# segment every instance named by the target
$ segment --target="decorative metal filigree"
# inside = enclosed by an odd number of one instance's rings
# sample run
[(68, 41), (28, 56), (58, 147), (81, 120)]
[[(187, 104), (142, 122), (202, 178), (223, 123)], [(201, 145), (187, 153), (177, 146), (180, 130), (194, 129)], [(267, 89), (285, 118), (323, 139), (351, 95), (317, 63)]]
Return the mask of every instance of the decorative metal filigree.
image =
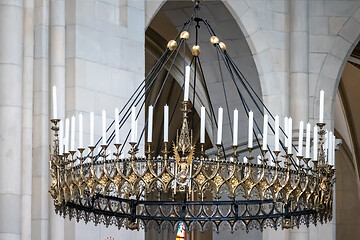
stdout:
[[(160, 227), (164, 224), (170, 224), (174, 229), (180, 220), (185, 223), (187, 230), (198, 229), (202, 230), (211, 227), (218, 231), (223, 224), (229, 226), (232, 231), (239, 228), (248, 230), (255, 228), (261, 230), (266, 227), (282, 228), (291, 228), (300, 224), (321, 223), (331, 220), (332, 216), (334, 168), (326, 163), (323, 148), (324, 125), (319, 123), (319, 161), (314, 161), (314, 168), (304, 167), (294, 168), (290, 160), (291, 155), (284, 155), (284, 168), (279, 165), (279, 152), (275, 152), (276, 156), (275, 166), (268, 165), (264, 156), (261, 163), (252, 163), (251, 148), (249, 151), (248, 162), (244, 163), (237, 160), (211, 159), (204, 156), (194, 157), (195, 147), (192, 143), (187, 122), (187, 102), (183, 102), (184, 120), (177, 143), (173, 145), (173, 153), (165, 151), (164, 156), (159, 158), (152, 157), (140, 158), (136, 156), (136, 151), (133, 144), (128, 158), (120, 158), (119, 145), (115, 145), (117, 150), (112, 156), (105, 155), (107, 146), (102, 146), (104, 151), (100, 158), (97, 158), (92, 147), (88, 156), (83, 156), (83, 149), (69, 154), (58, 155), (58, 120), (53, 120), (54, 144), (50, 160), (50, 168), (53, 181), (49, 191), (54, 201), (56, 210), (59, 214), (87, 222), (102, 223), (107, 226), (111, 224), (132, 229), (153, 226)], [(226, 196), (228, 201), (220, 200)], [(308, 161), (304, 165), (308, 166)]]

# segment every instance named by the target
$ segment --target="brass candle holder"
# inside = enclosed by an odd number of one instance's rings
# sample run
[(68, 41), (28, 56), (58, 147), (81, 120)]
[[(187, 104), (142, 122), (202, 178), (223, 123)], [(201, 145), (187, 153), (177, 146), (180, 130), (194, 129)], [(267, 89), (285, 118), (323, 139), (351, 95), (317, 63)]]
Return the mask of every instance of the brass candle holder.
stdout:
[(324, 123), (316, 123), (316, 124), (319, 128), (318, 135), (319, 135), (318, 152), (317, 151), (318, 155), (317, 160), (319, 161), (319, 165), (324, 165), (326, 162), (324, 148), (324, 138), (326, 131), (325, 132), (324, 128), (326, 124)]
[(133, 161), (134, 161), (136, 157), (137, 152), (139, 151), (136, 147), (136, 142), (131, 142), (129, 143), (131, 146), (131, 148), (128, 153), (130, 154), (132, 162)]
[(220, 160), (221, 152), (220, 154), (221, 150), (221, 146), (223, 145), (219, 144), (216, 144), (217, 150), (217, 154), (216, 155), (218, 160)]

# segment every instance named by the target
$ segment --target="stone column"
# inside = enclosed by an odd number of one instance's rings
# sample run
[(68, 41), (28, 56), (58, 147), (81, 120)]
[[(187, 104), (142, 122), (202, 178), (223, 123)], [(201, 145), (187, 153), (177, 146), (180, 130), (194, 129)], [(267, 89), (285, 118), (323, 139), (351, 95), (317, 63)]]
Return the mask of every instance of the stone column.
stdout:
[(32, 208), (32, 239), (45, 240), (49, 240), (49, 199), (50, 197), (48, 192), (49, 188), (49, 129), (50, 125), (49, 120), (49, 78), (48, 73), (49, 71), (48, 56), (49, 15), (49, 0), (35, 0), (35, 7), (34, 11), (35, 15), (34, 21), (35, 29), (34, 71), (33, 98), (34, 105), (33, 106), (33, 163)]
[(289, 58), (290, 82), (290, 114), (293, 119), (293, 126), (298, 126), (299, 120), (308, 121), (309, 89), (308, 91), (309, 83), (308, 75), (309, 65), (309, 4), (308, 0), (289, 0), (290, 24), (290, 54)]
[[(290, 115), (293, 119), (293, 123), (294, 129), (298, 129), (299, 125), (299, 121), (303, 120), (306, 125), (308, 120), (309, 92), (309, 80), (308, 76), (309, 68), (309, 0), (289, 0), (290, 26), (290, 34), (289, 53), (290, 51), (289, 59), (290, 81), (290, 93), (289, 97), (290, 101)], [(294, 229), (290, 230), (290, 240), (304, 240), (309, 239), (309, 232), (307, 226), (302, 226), (298, 229)], [(295, 130), (296, 134), (299, 131)]]
[(31, 240), (31, 219), (32, 177), (32, 125), (33, 103), (33, 70), (34, 48), (34, 0), (24, 0), (23, 19), (23, 25), (24, 29), (23, 42), (24, 49), (23, 60), (23, 70), (22, 101), (22, 158), (22, 184), (22, 204), (21, 227), (21, 240)]
[[(49, 44), (50, 50), (50, 83), (51, 81), (49, 92), (53, 85), (57, 85), (58, 107), (58, 118), (64, 119), (65, 115), (65, 0), (50, 0), (50, 40)], [(50, 207), (49, 211), (50, 239), (53, 240), (64, 240), (64, 219), (55, 213), (54, 208), (53, 200), (50, 196), (49, 208)], [(52, 111), (50, 111), (50, 118), (52, 118)], [(54, 105), (51, 104), (51, 110)]]
[[(23, 32), (23, 5), (22, 1), (14, 1), (0, 1), (0, 100), (0, 195), (0, 239), (13, 240), (20, 240), (21, 230), (21, 158), (22, 102), (22, 90)], [(27, 160), (32, 160), (30, 156)]]

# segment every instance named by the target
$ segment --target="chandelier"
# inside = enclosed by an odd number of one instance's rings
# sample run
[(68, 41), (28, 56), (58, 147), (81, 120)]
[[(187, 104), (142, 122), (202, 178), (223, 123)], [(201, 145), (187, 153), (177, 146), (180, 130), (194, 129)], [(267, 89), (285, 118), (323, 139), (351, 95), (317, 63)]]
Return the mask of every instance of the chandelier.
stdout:
[[(94, 139), (94, 113), (90, 113), (90, 145), (85, 149), (83, 142), (83, 114), (79, 113), (79, 134), (77, 149), (75, 145), (75, 115), (70, 119), (60, 120), (57, 116), (56, 86), (53, 87), (53, 116), (51, 128), (54, 134), (50, 157), (50, 169), (52, 181), (49, 191), (54, 201), (55, 211), (62, 216), (81, 221), (99, 223), (132, 229), (155, 227), (159, 229), (168, 228), (176, 229), (182, 223), (186, 231), (212, 229), (218, 231), (223, 227), (228, 227), (232, 231), (240, 229), (288, 228), (296, 226), (323, 223), (332, 220), (335, 147), (335, 138), (332, 133), (327, 131), (323, 120), (324, 108), (324, 92), (320, 91), (320, 110), (318, 122), (311, 133), (311, 125), (307, 124), (304, 132), (304, 123), (300, 122), (299, 127), (298, 146), (293, 145), (292, 118), (286, 118), (282, 127), (278, 116), (273, 116), (231, 58), (224, 43), (219, 40), (208, 21), (199, 17), (199, 1), (195, 1), (194, 15), (185, 22), (177, 37), (169, 41), (166, 49), (122, 109), (115, 109), (115, 119), (110, 126), (106, 126), (106, 112), (102, 111), (102, 136), (95, 144)], [(137, 129), (138, 116), (144, 107), (146, 98), (154, 83), (163, 80), (162, 87), (166, 81), (158, 77), (160, 72), (167, 66), (171, 68), (179, 54), (180, 49), (190, 37), (189, 28), (195, 25), (195, 44), (191, 50), (193, 56), (190, 65), (185, 68), (183, 101), (178, 101), (179, 106), (174, 111), (182, 111), (182, 122), (175, 141), (169, 143), (169, 107), (164, 105), (164, 133), (161, 156), (156, 156), (152, 150), (153, 108), (158, 104), (157, 100), (148, 107), (148, 119), (139, 135)], [(217, 115), (213, 108), (199, 57), (201, 49), (197, 41), (199, 25), (205, 26), (209, 33), (210, 41), (229, 74), (239, 95), (239, 101), (249, 119), (248, 127), (248, 140), (247, 147), (238, 146), (238, 110), (235, 108), (232, 122), (233, 138), (231, 146), (224, 146), (222, 139), (223, 121), (223, 109), (219, 108)], [(205, 107), (201, 107), (200, 115), (200, 129), (191, 129), (191, 111), (194, 111), (194, 102), (189, 101), (189, 84), (192, 69), (194, 73), (194, 85), (199, 78), (204, 87), (209, 106), (210, 117), (217, 130), (217, 137), (214, 151), (204, 149), (205, 139)], [(120, 142), (119, 129), (124, 129), (124, 122), (131, 122), (131, 128), (126, 137), (124, 142)], [(257, 112), (263, 116), (263, 130), (246, 100), (250, 99)], [(139, 156), (139, 145), (147, 132), (145, 156)], [(200, 138), (199, 142), (193, 142), (193, 131), (200, 131)], [(125, 154), (124, 147), (130, 143), (130, 150)], [(268, 136), (275, 140), (269, 144)], [(108, 149), (115, 149), (112, 153)]]

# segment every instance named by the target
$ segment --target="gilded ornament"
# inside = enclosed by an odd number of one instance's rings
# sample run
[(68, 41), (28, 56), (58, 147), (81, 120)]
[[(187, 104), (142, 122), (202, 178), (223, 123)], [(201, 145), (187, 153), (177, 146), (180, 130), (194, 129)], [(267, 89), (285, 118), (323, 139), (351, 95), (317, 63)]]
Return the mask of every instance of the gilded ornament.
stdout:
[(192, 55), (195, 56), (199, 56), (200, 54), (200, 46), (198, 45), (194, 45), (192, 48)]
[(216, 187), (220, 187), (223, 183), (224, 181), (222, 177), (218, 174), (217, 174), (213, 180), (213, 182), (218, 186)]
[(180, 38), (183, 39), (187, 39), (185, 40), (189, 39), (189, 33), (190, 32), (184, 31), (180, 34)]
[(218, 44), (220, 42), (218, 37), (214, 36), (213, 35), (210, 39), (210, 43), (214, 45), (214, 44)]
[(149, 173), (146, 173), (143, 178), (146, 183), (150, 183), (152, 181), (153, 177), (153, 175)]
[(170, 40), (167, 45), (167, 47), (170, 51), (174, 51), (172, 50), (176, 49), (177, 45), (177, 42), (174, 40)]
[(220, 42), (219, 45), (222, 50), (225, 51), (227, 50), (227, 48), (225, 44), (226, 43)]
[(161, 178), (162, 181), (166, 184), (171, 181), (171, 177), (168, 173), (164, 173)]
[(132, 173), (128, 178), (129, 183), (134, 184), (137, 180), (138, 178), (136, 174)]
[(201, 174), (197, 175), (196, 180), (199, 184), (201, 186), (206, 180), (205, 176), (204, 175), (200, 173)]

